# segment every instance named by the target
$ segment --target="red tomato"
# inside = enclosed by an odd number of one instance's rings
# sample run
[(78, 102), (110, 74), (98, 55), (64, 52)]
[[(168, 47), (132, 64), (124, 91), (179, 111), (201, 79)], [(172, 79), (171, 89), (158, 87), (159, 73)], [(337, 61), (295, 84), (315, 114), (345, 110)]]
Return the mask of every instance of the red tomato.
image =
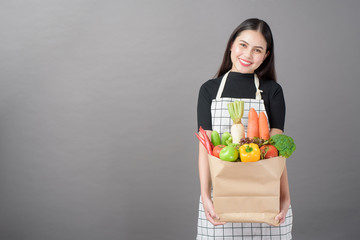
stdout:
[(260, 148), (262, 154), (264, 154), (266, 148), (268, 148), (267, 152), (264, 158), (266, 159), (274, 157), (277, 157), (278, 155), (278, 150), (274, 147), (276, 146), (270, 145), (265, 145)]
[(224, 145), (218, 145), (214, 147), (213, 151), (213, 155), (218, 158), (219, 158), (220, 151), (225, 147), (227, 146)]

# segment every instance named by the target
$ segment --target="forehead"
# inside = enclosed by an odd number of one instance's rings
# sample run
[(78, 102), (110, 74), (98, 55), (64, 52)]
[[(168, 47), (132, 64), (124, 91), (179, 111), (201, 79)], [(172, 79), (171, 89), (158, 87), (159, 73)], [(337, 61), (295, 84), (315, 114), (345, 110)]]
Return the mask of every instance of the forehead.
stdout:
[(261, 46), (265, 48), (266, 48), (267, 43), (264, 37), (261, 32), (253, 30), (245, 30), (240, 33), (235, 40), (236, 42), (240, 41), (244, 41), (248, 43), (250, 45), (257, 46)]

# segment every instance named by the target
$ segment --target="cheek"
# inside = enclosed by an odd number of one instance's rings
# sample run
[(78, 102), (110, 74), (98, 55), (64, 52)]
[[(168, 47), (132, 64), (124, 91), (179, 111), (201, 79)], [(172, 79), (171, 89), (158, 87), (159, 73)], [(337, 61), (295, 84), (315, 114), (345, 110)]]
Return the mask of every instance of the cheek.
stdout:
[(233, 48), (231, 52), (231, 57), (230, 55), (232, 62), (236, 62), (236, 60), (241, 54), (241, 50), (240, 52), (238, 48)]
[(230, 56), (230, 57), (233, 62), (235, 58), (236, 59), (237, 54), (236, 51), (232, 50)]
[(238, 55), (240, 51), (239, 52), (239, 48), (235, 46), (236, 47), (232, 47), (231, 50), (231, 55)]
[(258, 56), (254, 59), (257, 64), (260, 65), (261, 65), (261, 64), (265, 58), (265, 56), (263, 55), (259, 56)]

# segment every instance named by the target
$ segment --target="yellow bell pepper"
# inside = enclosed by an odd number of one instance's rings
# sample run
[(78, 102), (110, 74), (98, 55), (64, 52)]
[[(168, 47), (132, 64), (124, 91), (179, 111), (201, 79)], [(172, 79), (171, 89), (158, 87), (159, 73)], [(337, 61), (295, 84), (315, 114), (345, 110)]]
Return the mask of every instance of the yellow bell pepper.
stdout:
[(260, 150), (258, 145), (254, 143), (249, 143), (251, 144), (243, 144), (240, 148), (239, 150), (240, 154), (240, 158), (242, 162), (255, 162), (259, 160), (260, 160)]

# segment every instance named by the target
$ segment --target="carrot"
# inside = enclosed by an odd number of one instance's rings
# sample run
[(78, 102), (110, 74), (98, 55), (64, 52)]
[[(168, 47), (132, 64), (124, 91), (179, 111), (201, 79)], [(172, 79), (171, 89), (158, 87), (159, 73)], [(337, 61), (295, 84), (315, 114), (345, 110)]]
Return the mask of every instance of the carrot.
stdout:
[(257, 113), (255, 109), (254, 108), (250, 108), (248, 115), (248, 119), (247, 136), (248, 138), (252, 139), (255, 137), (259, 137), (259, 122)]
[(260, 112), (259, 115), (259, 132), (260, 138), (265, 139), (263, 140), (268, 140), (270, 138), (269, 127), (267, 120), (267, 118), (264, 112)]

